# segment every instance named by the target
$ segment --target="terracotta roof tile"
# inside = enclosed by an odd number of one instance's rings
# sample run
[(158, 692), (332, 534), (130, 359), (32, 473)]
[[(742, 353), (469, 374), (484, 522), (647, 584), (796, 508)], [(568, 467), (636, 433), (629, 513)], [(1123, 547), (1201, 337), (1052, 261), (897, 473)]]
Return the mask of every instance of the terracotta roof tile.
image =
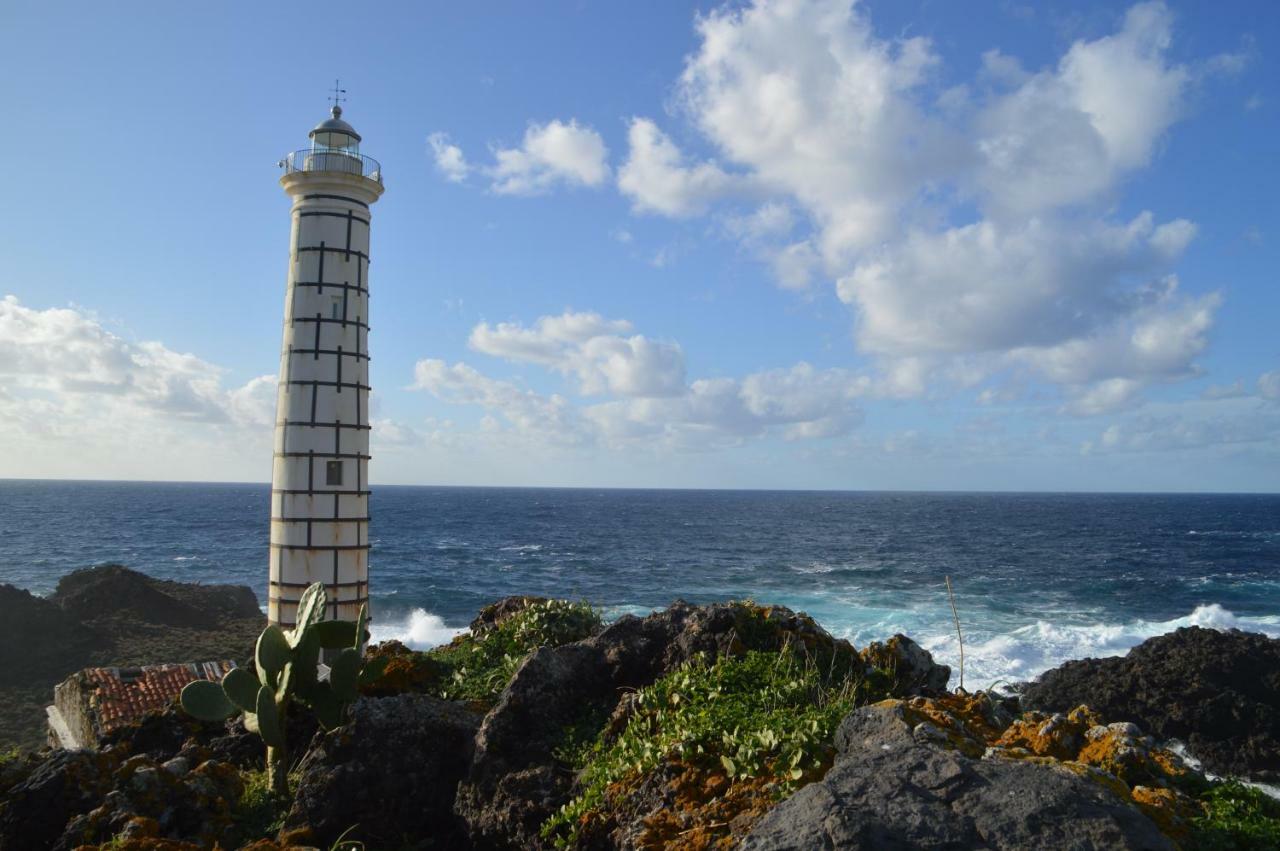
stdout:
[(91, 668), (83, 671), (93, 690), (89, 700), (91, 711), (96, 713), (98, 726), (102, 732), (109, 732), (131, 722), (152, 711), (162, 711), (172, 703), (187, 684), (197, 679), (219, 681), (234, 664), (230, 660), (192, 664), (170, 664), (147, 666), (136, 668)]

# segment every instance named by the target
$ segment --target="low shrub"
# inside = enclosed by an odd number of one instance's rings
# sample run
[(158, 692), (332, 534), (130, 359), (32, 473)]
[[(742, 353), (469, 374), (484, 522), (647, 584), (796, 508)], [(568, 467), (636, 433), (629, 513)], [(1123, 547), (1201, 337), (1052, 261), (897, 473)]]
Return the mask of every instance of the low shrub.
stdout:
[(638, 692), (626, 728), (610, 742), (602, 732), (591, 747), (572, 746), (560, 752), (580, 769), (579, 794), (543, 825), (542, 834), (563, 848), (576, 843), (583, 828), (646, 776), (668, 761), (677, 761), (724, 774), (731, 783), (747, 781), (768, 789), (779, 799), (824, 774), (833, 756), (833, 736), (838, 723), (856, 704), (870, 697), (861, 673), (852, 668), (821, 666), (801, 651), (786, 646), (779, 652), (758, 651), (689, 663)]
[(1213, 786), (1199, 797), (1206, 815), (1193, 821), (1193, 847), (1207, 851), (1280, 851), (1280, 802), (1268, 796), (1264, 792), (1236, 781), (1226, 781)]
[(591, 637), (603, 626), (599, 614), (587, 604), (561, 600), (537, 601), (506, 618), (480, 636), (463, 635), (448, 645), (428, 651), (426, 655), (438, 666), (440, 675), (429, 689), (444, 699), (473, 701), (487, 706), (493, 703), (529, 653), (541, 646), (558, 646)]

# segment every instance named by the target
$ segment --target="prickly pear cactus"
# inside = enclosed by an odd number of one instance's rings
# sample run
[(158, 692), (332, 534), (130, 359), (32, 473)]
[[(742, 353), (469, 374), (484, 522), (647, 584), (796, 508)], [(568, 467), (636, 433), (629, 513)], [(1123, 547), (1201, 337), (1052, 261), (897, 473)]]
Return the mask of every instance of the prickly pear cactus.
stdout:
[[(296, 627), (289, 631), (270, 624), (260, 635), (255, 648), (256, 675), (237, 667), (227, 673), (220, 684), (200, 679), (185, 686), (180, 703), (187, 712), (200, 720), (219, 721), (243, 712), (245, 728), (260, 735), (267, 747), (267, 764), (272, 787), (279, 795), (287, 796), (286, 710), (291, 699), (309, 706), (326, 729), (341, 725), (347, 705), (357, 698), (359, 685), (377, 677), (381, 667), (363, 665), (363, 649), (367, 637), (368, 609), (362, 605), (356, 622), (322, 620), (328, 599), (323, 584), (316, 583), (308, 587), (299, 601)], [(323, 651), (333, 651), (327, 679), (320, 679), (320, 661)]]

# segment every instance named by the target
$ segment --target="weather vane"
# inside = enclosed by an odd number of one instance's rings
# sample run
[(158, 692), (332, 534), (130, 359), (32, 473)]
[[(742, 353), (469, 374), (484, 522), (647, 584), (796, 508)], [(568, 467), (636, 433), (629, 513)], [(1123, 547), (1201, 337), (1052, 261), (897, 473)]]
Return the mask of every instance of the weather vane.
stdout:
[(335, 84), (331, 98), (333, 107), (338, 107), (340, 103), (346, 100), (346, 98), (341, 96), (346, 94), (346, 90), (339, 87), (340, 80), (335, 79)]

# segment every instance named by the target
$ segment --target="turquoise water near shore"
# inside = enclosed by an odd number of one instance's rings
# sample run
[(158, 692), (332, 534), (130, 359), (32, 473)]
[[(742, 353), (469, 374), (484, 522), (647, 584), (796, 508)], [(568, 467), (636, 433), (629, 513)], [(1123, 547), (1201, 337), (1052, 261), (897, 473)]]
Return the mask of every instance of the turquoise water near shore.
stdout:
[[(422, 647), (448, 639), (486, 603), (512, 592), (584, 598), (612, 615), (647, 612), (680, 597), (694, 602), (746, 597), (807, 611), (833, 632), (861, 643), (906, 632), (953, 666), (959, 657), (943, 576), (952, 576), (966, 640), (966, 686), (1025, 679), (1067, 659), (1120, 653), (1146, 638), (1188, 624), (1249, 629), (1280, 637), (1280, 496), (696, 491), (387, 487), (373, 490), (371, 580), (378, 637), (398, 637)], [(44, 594), (69, 570), (113, 560), (166, 579), (247, 584), (265, 600), (268, 486), (264, 485), (9, 481), (0, 481), (0, 580)]]

